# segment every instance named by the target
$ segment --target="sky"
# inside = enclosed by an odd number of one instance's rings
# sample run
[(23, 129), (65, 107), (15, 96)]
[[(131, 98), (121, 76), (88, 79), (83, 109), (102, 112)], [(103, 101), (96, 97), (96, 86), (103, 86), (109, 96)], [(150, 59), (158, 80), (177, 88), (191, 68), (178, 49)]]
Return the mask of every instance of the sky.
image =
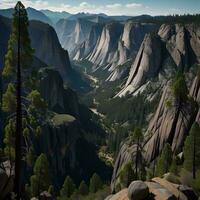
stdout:
[[(143, 14), (158, 15), (181, 14), (189, 14), (200, 13), (200, 0), (21, 0), (23, 4), (27, 7), (32, 7), (39, 10), (44, 9), (48, 9), (54, 11), (66, 11), (74, 14), (79, 12), (100, 13), (104, 13), (110, 15), (129, 15), (134, 16)], [(17, 0), (0, 0), (0, 9), (8, 8), (12, 7), (16, 4)]]

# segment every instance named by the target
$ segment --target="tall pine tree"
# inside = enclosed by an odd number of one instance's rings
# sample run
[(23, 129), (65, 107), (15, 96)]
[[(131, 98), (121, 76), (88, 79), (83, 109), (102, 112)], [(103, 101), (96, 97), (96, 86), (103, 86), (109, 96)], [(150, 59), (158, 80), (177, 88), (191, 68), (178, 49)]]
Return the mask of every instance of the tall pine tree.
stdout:
[(34, 175), (30, 177), (32, 178), (30, 179), (31, 185), (31, 196), (39, 196), (40, 192), (47, 190), (45, 191), (47, 191), (51, 185), (51, 181), (49, 171), (49, 164), (47, 159), (45, 155), (46, 154), (41, 154), (37, 159), (35, 163), (34, 170)]
[(166, 173), (169, 172), (172, 161), (173, 155), (171, 148), (172, 147), (168, 144), (165, 144), (165, 145), (162, 151), (161, 155), (158, 160), (156, 167), (156, 174), (157, 176), (161, 176)]
[(184, 146), (184, 152), (183, 150), (184, 156), (184, 162), (183, 167), (187, 170), (191, 172), (192, 172), (194, 180), (196, 177), (196, 171), (199, 170), (200, 170), (200, 133), (200, 127), (198, 123), (196, 121), (192, 126), (188, 136), (185, 141)]
[[(15, 129), (16, 127), (15, 134), (15, 169), (14, 190), (17, 196), (16, 199), (19, 200), (21, 196), (21, 173), (22, 167), (21, 163), (22, 157), (21, 149), (22, 135), (22, 88), (23, 84), (22, 79), (22, 75), (26, 74), (26, 71), (30, 65), (33, 52), (31, 47), (29, 35), (28, 30), (28, 18), (26, 10), (23, 4), (19, 0), (14, 9), (13, 17), (12, 30), (8, 43), (8, 48), (7, 53), (5, 57), (5, 64), (2, 75), (3, 75), (5, 84), (4, 89), (6, 86), (6, 84), (10, 83), (8, 86), (9, 91), (14, 91), (14, 87), (16, 91), (16, 120)], [(9, 103), (3, 108), (7, 109), (8, 113), (12, 111), (14, 104)], [(12, 102), (12, 95), (7, 95), (7, 97), (5, 93), (4, 97), (7, 98), (8, 102)], [(4, 106), (6, 99), (3, 99)], [(16, 81), (16, 86), (13, 85)]]

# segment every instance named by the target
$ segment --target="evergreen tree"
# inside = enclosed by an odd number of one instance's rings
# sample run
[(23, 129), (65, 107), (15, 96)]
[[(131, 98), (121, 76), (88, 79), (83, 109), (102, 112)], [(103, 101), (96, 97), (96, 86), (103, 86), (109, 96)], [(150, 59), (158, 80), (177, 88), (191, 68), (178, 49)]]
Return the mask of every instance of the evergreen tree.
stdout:
[(200, 127), (198, 123), (196, 121), (192, 126), (190, 130), (189, 135), (186, 139), (184, 145), (184, 151), (183, 149), (184, 157), (184, 162), (183, 167), (187, 170), (191, 172), (192, 172), (194, 180), (196, 177), (196, 171), (200, 169), (200, 132)]
[(138, 170), (139, 158), (141, 157), (142, 145), (143, 135), (141, 129), (137, 128), (134, 130), (133, 136), (133, 140), (135, 141), (137, 148), (136, 146), (136, 151), (135, 166), (135, 174), (137, 180), (138, 178)]
[(200, 171), (199, 169), (196, 173), (196, 179), (193, 180), (192, 184), (193, 188), (195, 188), (199, 193), (200, 195)]
[(172, 92), (177, 101), (181, 102), (185, 102), (187, 100), (187, 96), (189, 92), (187, 86), (185, 79), (185, 78), (184, 74), (179, 72), (172, 82), (172, 87), (171, 85)]
[(32, 178), (30, 179), (31, 185), (31, 196), (38, 196), (42, 190), (43, 191), (48, 190), (51, 184), (51, 181), (49, 173), (49, 164), (47, 159), (45, 155), (46, 154), (41, 154), (37, 159), (35, 163), (34, 170), (34, 175), (30, 177)]
[(120, 179), (120, 183), (122, 186), (122, 188), (128, 187), (133, 180), (135, 180), (135, 177), (134, 170), (133, 170), (131, 162), (130, 162), (126, 164), (125, 164), (123, 168), (120, 172), (120, 177), (119, 175)]
[[(12, 82), (16, 82), (16, 119), (15, 150), (15, 169), (14, 186), (14, 190), (16, 194), (16, 199), (19, 200), (21, 197), (21, 161), (22, 157), (21, 152), (22, 130), (22, 84), (23, 84), (22, 79), (22, 74), (26, 74), (21, 69), (27, 69), (30, 65), (33, 51), (31, 47), (31, 44), (28, 31), (28, 18), (26, 10), (23, 4), (19, 1), (16, 5), (14, 9), (13, 18), (12, 29), (8, 43), (8, 48), (7, 53), (5, 57), (5, 65), (2, 74), (6, 83)], [(5, 94), (5, 98), (9, 99), (9, 103), (4, 107), (6, 111), (11, 111), (11, 105), (10, 103), (11, 99), (11, 95)], [(14, 89), (10, 87), (10, 84), (7, 91), (11, 90), (11, 88), (14, 93)], [(15, 104), (14, 102), (13, 106), (14, 108)], [(4, 103), (5, 106), (5, 100)]]
[(166, 173), (169, 172), (169, 171), (172, 161), (173, 154), (172, 153), (171, 146), (169, 144), (165, 144), (165, 145), (162, 151), (161, 155), (158, 160), (156, 168), (156, 174), (157, 176), (161, 176)]
[(176, 175), (178, 174), (178, 169), (177, 162), (177, 158), (175, 155), (172, 160), (172, 162), (170, 168), (170, 172)]
[(90, 180), (90, 182), (89, 189), (91, 193), (95, 193), (104, 186), (103, 185), (103, 184), (101, 179), (98, 174), (94, 173)]
[(87, 184), (86, 185), (85, 181), (82, 181), (80, 184), (79, 189), (78, 189), (80, 194), (82, 195), (86, 195), (90, 192), (89, 191)]
[[(14, 149), (15, 145), (15, 121), (12, 119), (11, 118), (5, 128), (5, 133), (3, 143), (4, 141), (5, 146), (4, 150), (4, 154), (8, 157), (10, 161), (11, 167), (12, 169), (12, 164), (15, 159), (15, 147)], [(11, 168), (10, 170), (12, 170)]]
[(2, 100), (2, 109), (4, 112), (11, 113), (15, 112), (16, 108), (16, 91), (14, 85), (11, 83), (9, 83), (7, 87), (7, 89), (3, 95)]
[(65, 199), (70, 197), (74, 192), (76, 188), (76, 187), (72, 179), (68, 176), (65, 178), (65, 180), (61, 190), (60, 191), (60, 195), (61, 199)]

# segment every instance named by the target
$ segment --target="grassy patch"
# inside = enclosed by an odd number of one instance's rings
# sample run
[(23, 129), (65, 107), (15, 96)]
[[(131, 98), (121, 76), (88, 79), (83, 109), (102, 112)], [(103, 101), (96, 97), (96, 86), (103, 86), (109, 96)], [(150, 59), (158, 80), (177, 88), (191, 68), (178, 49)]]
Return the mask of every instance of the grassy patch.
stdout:
[(66, 114), (55, 114), (53, 118), (52, 119), (53, 124), (56, 126), (62, 125), (63, 124), (67, 124), (72, 122), (76, 120), (73, 116)]

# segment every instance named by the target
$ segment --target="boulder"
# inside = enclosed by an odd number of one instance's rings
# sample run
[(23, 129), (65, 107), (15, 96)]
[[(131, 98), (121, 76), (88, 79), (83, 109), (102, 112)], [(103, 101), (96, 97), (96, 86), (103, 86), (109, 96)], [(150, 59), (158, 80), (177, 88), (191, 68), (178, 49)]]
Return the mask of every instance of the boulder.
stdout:
[(149, 194), (149, 190), (147, 185), (142, 181), (133, 181), (130, 185), (128, 189), (128, 196), (130, 200), (142, 200), (146, 198)]

